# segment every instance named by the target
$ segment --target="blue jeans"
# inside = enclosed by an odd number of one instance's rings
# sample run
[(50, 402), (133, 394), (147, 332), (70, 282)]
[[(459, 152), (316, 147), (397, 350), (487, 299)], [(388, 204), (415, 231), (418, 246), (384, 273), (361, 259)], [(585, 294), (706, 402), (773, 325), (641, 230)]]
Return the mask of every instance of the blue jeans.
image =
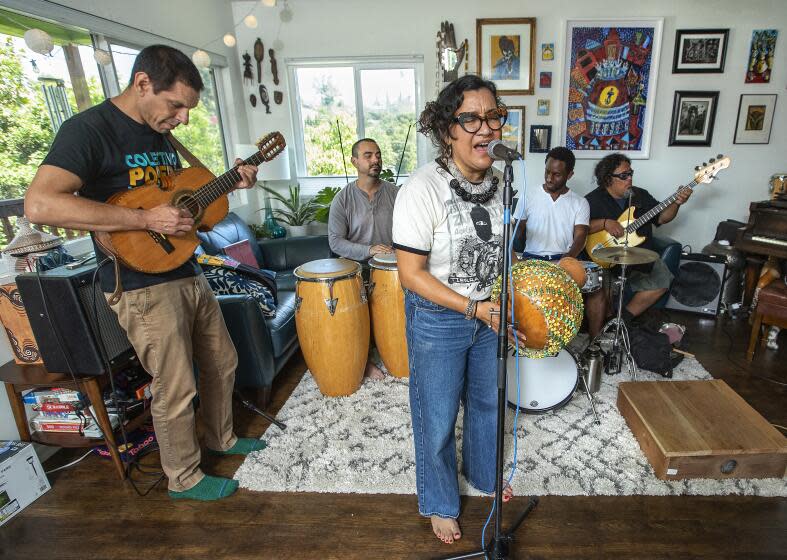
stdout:
[(496, 456), (497, 372), (496, 353), (497, 335), (480, 320), (467, 321), (462, 314), (435, 304), (407, 290), (405, 299), (406, 327), (410, 373), (409, 391), (415, 450), (417, 489), (420, 514), (424, 516), (436, 515), (446, 518), (458, 518), (460, 507), (456, 453), (455, 427), (460, 401), (464, 404), (462, 464), (464, 475), (473, 486), (483, 492), (492, 493), (495, 489)]

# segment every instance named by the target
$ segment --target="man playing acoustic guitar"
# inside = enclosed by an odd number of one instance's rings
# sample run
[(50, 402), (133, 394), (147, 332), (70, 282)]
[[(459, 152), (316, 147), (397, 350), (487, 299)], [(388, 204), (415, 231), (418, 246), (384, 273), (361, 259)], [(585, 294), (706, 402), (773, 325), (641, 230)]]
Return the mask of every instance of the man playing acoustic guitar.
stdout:
[[(620, 215), (629, 205), (629, 193), (632, 197), (630, 205), (636, 208), (635, 217), (641, 216), (659, 204), (647, 190), (632, 186), (634, 172), (631, 167), (631, 161), (624, 154), (614, 153), (603, 158), (596, 166), (594, 172), (598, 187), (586, 195), (590, 208), (590, 234), (604, 230), (616, 238), (624, 235), (624, 229), (617, 220)], [(623, 318), (628, 321), (638, 316), (659, 300), (669, 287), (673, 276), (663, 261), (659, 259), (652, 264), (635, 266), (630, 269), (629, 285), (634, 295), (623, 310)], [(675, 201), (664, 209), (653, 221), (657, 226), (665, 224), (673, 220), (677, 214), (679, 207), (687, 201), (691, 194), (691, 189), (686, 189), (679, 192)], [(653, 250), (651, 222), (647, 222), (635, 233), (646, 238), (640, 247)]]
[[(64, 121), (25, 196), (25, 213), (33, 223), (100, 232), (143, 230), (169, 236), (181, 236), (193, 229), (195, 220), (188, 211), (166, 204), (147, 210), (120, 207), (104, 203), (113, 194), (149, 183), (180, 168), (179, 157), (166, 135), (177, 126), (188, 123), (190, 110), (197, 106), (203, 83), (198, 70), (187, 56), (171, 47), (156, 45), (143, 49), (134, 62), (128, 87), (119, 95)], [(195, 417), (192, 401), (196, 393), (194, 362), (198, 368), (206, 447), (219, 454), (245, 454), (265, 447), (261, 440), (237, 437), (233, 434), (231, 401), (237, 358), (217, 302), (194, 258), (173, 270), (159, 274), (140, 273), (122, 265), (118, 268), (124, 291), (113, 307), (144, 368), (152, 375), (152, 416), (159, 446), (162, 467), (168, 479), (169, 496), (211, 501), (231, 495), (239, 487), (235, 480), (205, 475), (200, 468), (200, 449), (195, 431)], [(248, 188), (255, 184), (257, 167), (234, 161), (241, 179), (235, 187)], [(111, 265), (101, 267), (100, 278), (102, 290), (108, 294), (115, 289), (115, 273)], [(98, 263), (107, 257), (96, 245)]]

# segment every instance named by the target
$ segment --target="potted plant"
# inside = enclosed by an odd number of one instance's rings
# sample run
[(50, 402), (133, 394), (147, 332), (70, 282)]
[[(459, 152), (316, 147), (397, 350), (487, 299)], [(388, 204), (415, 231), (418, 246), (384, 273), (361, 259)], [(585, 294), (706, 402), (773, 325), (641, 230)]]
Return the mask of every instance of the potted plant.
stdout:
[(289, 192), (287, 197), (273, 189), (265, 186), (260, 186), (269, 196), (280, 203), (282, 208), (273, 209), (273, 213), (276, 218), (289, 225), (289, 229), (292, 236), (301, 236), (306, 235), (307, 224), (313, 221), (317, 208), (312, 200), (304, 201), (300, 195), (300, 188), (299, 184), (289, 185)]

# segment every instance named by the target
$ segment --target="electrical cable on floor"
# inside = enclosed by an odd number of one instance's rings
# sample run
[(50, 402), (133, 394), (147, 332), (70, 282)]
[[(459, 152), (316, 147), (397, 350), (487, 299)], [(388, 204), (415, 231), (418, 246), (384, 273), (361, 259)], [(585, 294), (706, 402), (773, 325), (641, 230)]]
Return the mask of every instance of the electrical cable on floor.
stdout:
[(66, 469), (77, 464), (83, 460), (92, 453), (92, 449), (91, 449), (77, 459), (65, 465), (46, 471), (44, 473), (48, 475), (55, 472)]
[(786, 432), (787, 432), (787, 427), (778, 424), (772, 423), (771, 424), (771, 425)]

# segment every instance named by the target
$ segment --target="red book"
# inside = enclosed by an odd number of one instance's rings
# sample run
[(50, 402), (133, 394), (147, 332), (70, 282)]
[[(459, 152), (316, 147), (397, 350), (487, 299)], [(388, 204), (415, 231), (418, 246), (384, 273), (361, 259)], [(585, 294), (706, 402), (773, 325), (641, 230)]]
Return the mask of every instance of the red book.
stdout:
[(79, 432), (81, 425), (79, 424), (55, 422), (51, 422), (47, 423), (43, 422), (38, 422), (40, 423), (36, 423), (37, 431), (50, 432)]
[(73, 412), (76, 410), (73, 404), (69, 403), (51, 402), (44, 402), (39, 405), (41, 411), (46, 412), (66, 412), (68, 413)]
[(251, 266), (255, 269), (259, 269), (260, 266), (252, 250), (248, 240), (245, 239), (222, 248), (226, 255), (244, 264)]

